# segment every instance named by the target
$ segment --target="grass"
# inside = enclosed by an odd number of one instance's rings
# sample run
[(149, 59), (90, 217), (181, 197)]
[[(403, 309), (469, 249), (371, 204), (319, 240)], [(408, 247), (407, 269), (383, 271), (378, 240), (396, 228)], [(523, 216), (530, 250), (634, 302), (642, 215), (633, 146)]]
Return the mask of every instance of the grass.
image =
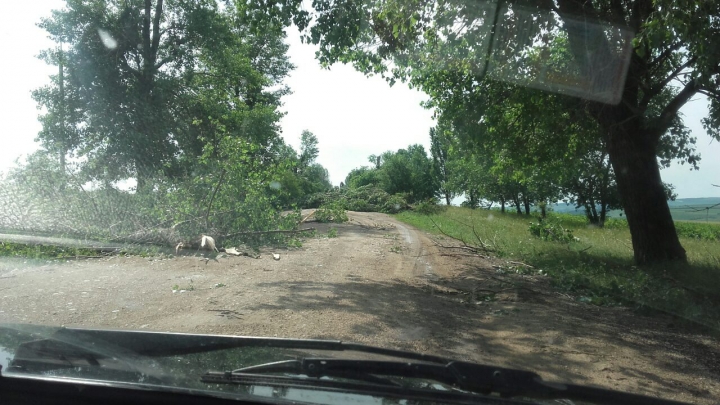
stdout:
[(633, 265), (633, 253), (627, 222), (622, 219), (610, 219), (604, 228), (590, 227), (583, 216), (551, 213), (549, 219), (572, 233), (574, 237), (570, 242), (549, 241), (530, 235), (530, 222), (538, 222), (537, 216), (527, 216), (487, 210), (472, 210), (467, 208), (451, 207), (444, 211), (431, 216), (409, 211), (398, 214), (397, 218), (419, 228), (439, 234), (441, 228), (444, 233), (476, 245), (478, 238), (497, 256), (512, 261), (521, 261), (532, 266), (535, 272), (541, 271), (549, 276), (554, 286), (575, 296), (581, 301), (599, 305), (626, 305), (642, 310), (670, 313), (686, 320), (720, 331), (720, 225), (706, 224), (678, 223), (681, 242), (688, 254), (688, 263), (641, 268)]
[(19, 257), (33, 259), (64, 259), (82, 257), (95, 257), (99, 255), (97, 251), (92, 249), (86, 249), (79, 247), (72, 247), (49, 245), (30, 244), (7, 242), (0, 242), (0, 257)]
[(186, 286), (182, 287), (176, 284), (172, 287), (172, 289), (173, 293), (180, 292), (190, 291), (194, 291), (196, 289), (195, 288), (192, 283), (192, 279), (190, 282), (191, 283)]
[(116, 250), (101, 252), (95, 249), (78, 246), (66, 246), (47, 244), (42, 244), (0, 241), (0, 257), (22, 258), (39, 260), (60, 259), (71, 259), (94, 258), (107, 257), (117, 255), (131, 255), (145, 258), (162, 256), (170, 253), (173, 250), (169, 248), (163, 248), (152, 245), (143, 245), (129, 246)]

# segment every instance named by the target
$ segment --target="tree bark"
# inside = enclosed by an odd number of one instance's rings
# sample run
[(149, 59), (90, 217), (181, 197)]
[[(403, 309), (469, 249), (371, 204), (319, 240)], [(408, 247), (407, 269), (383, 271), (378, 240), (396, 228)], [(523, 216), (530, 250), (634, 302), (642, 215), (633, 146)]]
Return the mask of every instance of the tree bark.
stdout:
[(523, 202), (525, 210), (525, 214), (529, 216), (530, 214), (530, 202), (528, 197), (524, 195), (523, 196)]
[(514, 195), (513, 198), (517, 213), (517, 214), (522, 215), (521, 203), (520, 200), (519, 195)]
[(602, 228), (604, 225), (606, 218), (608, 206), (607, 198), (609, 190), (610, 165), (605, 164), (606, 167), (601, 178), (600, 185), (600, 208), (601, 206), (600, 215), (600, 220), (598, 226)]
[(687, 257), (684, 249), (680, 244), (666, 198), (656, 157), (656, 144), (651, 136), (636, 126), (634, 134), (626, 127), (617, 129), (609, 134), (610, 138), (609, 147), (610, 159), (614, 169), (619, 190), (631, 233), (635, 262), (639, 265), (678, 260), (686, 261)]
[(594, 222), (592, 214), (589, 203), (585, 203), (584, 207), (587, 219), (590, 224), (593, 224)]
[(501, 213), (505, 213), (505, 208), (506, 202), (504, 197), (502, 197), (500, 198), (501, 206)]
[(448, 192), (446, 192), (445, 195), (446, 205), (449, 206), (451, 205), (450, 193)]

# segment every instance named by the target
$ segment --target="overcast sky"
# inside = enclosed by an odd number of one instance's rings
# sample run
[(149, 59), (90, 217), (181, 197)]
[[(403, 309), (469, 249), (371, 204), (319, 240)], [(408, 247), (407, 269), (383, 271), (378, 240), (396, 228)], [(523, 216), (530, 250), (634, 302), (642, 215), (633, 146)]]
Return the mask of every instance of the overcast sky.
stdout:
[[(429, 145), (428, 131), (433, 124), (431, 112), (419, 106), (425, 95), (400, 84), (390, 87), (379, 77), (367, 78), (348, 66), (338, 65), (323, 71), (314, 59), (314, 47), (299, 43), (297, 33), (292, 31), (288, 39), (291, 60), (297, 67), (287, 81), (294, 93), (285, 98), (283, 110), (288, 113), (282, 122), (283, 135), (289, 144), (298, 147), (301, 130), (308, 129), (318, 137), (320, 152), (318, 161), (329, 170), (332, 182), (338, 185), (352, 168), (368, 164), (367, 156), (389, 150), (394, 150), (415, 143)], [(34, 25), (41, 17), (48, 16), (51, 9), (62, 7), (62, 0), (33, 0), (25, 2), (6, 2), (0, 15), (0, 53), (3, 59), (0, 77), (0, 118), (2, 125), (2, 141), (0, 149), (0, 171), (6, 170), (18, 156), (32, 152), (39, 146), (33, 141), (40, 128), (37, 118), (38, 111), (30, 95), (30, 91), (48, 82), (48, 76), (56, 70), (35, 58), (39, 51), (52, 46), (45, 33)], [(702, 156), (699, 171), (690, 171), (688, 166), (676, 165), (662, 172), (663, 180), (674, 184), (680, 198), (720, 196), (720, 189), (709, 185), (720, 183), (720, 146), (704, 133), (699, 121), (707, 112), (707, 102), (701, 99), (687, 104), (682, 110), (686, 122), (697, 139), (697, 147)]]

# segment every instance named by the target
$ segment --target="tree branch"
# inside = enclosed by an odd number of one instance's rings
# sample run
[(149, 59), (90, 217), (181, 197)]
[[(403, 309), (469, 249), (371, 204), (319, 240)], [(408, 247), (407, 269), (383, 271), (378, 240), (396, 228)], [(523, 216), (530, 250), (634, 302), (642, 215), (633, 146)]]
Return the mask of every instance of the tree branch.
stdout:
[(645, 92), (642, 99), (640, 105), (642, 109), (647, 106), (652, 98), (661, 93), (664, 88), (673, 80), (678, 77), (681, 73), (697, 60), (697, 56), (689, 59), (678, 67), (669, 75), (663, 80)]
[(641, 29), (643, 24), (647, 19), (652, 12), (654, 7), (654, 1), (650, 0), (635, 0), (632, 5), (632, 9), (630, 21), (630, 26), (634, 32), (639, 32)]
[(143, 25), (142, 29), (143, 51), (144, 59), (149, 62), (149, 57), (151, 50), (150, 30), (151, 14), (151, 9), (152, 7), (151, 0), (145, 0), (144, 9)]
[(651, 134), (657, 139), (665, 133), (681, 107), (686, 104), (689, 99), (700, 90), (700, 87), (695, 80), (690, 80), (685, 86), (667, 105), (663, 110), (656, 122), (655, 127)]
[(250, 235), (280, 234), (294, 234), (315, 231), (317, 229), (310, 227), (312, 228), (306, 228), (294, 230), (281, 230), (259, 231), (250, 231), (236, 232), (224, 235), (219, 236), (219, 239), (224, 239), (237, 236)]
[(130, 66), (127, 60), (125, 55), (123, 55), (119, 58), (118, 58), (122, 66), (123, 67), (128, 70), (132, 74), (137, 76), (140, 72), (136, 69)]
[(615, 21), (618, 22), (625, 23), (626, 21), (626, 15), (621, 0), (613, 0), (610, 2), (610, 6), (612, 11), (615, 15), (613, 16)]
[(706, 96), (720, 100), (720, 93), (717, 89), (713, 89), (704, 87), (702, 87), (698, 92)]
[(160, 39), (160, 22), (163, 10), (163, 0), (157, 0), (156, 8), (155, 13), (153, 24), (153, 34), (151, 48), (152, 53), (153, 57), (153, 62), (156, 57)]
[(209, 230), (209, 219), (211, 208), (217, 193), (223, 181), (226, 174), (226, 170), (224, 169), (223, 169), (217, 184), (214, 190), (208, 205), (206, 213), (205, 218), (206, 231)]
[(674, 52), (682, 46), (682, 42), (678, 42), (673, 44), (664, 51), (656, 58), (650, 62), (649, 61), (648, 67), (651, 69), (655, 68), (657, 64), (659, 66), (662, 62), (664, 60), (670, 56)]
[[(177, 57), (173, 55), (169, 55), (167, 56), (166, 56), (161, 60), (155, 64), (155, 69), (159, 69), (166, 64), (176, 59), (177, 59)], [(171, 45), (174, 47), (178, 47), (188, 42), (188, 38), (183, 38)]]

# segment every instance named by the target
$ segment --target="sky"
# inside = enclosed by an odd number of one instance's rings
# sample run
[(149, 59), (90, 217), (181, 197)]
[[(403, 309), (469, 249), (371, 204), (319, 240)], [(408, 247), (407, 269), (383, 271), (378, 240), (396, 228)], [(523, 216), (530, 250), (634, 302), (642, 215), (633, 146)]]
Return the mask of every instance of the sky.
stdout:
[[(314, 133), (319, 141), (319, 162), (328, 169), (332, 183), (339, 184), (351, 169), (368, 164), (367, 156), (389, 150), (395, 150), (416, 143), (429, 147), (429, 130), (433, 125), (432, 112), (420, 107), (425, 95), (402, 84), (391, 87), (379, 77), (366, 77), (349, 66), (336, 65), (324, 71), (314, 59), (315, 47), (300, 43), (297, 32), (290, 29), (288, 38), (290, 59), (296, 67), (286, 82), (294, 93), (285, 98), (282, 109), (287, 113), (281, 122), (284, 139), (297, 149), (301, 132), (306, 129)], [(0, 82), (0, 120), (2, 124), (0, 155), (0, 171), (6, 171), (18, 157), (33, 152), (39, 146), (33, 141), (40, 129), (37, 119), (38, 111), (30, 95), (32, 90), (49, 82), (48, 76), (55, 73), (55, 68), (46, 65), (35, 57), (40, 51), (53, 46), (42, 30), (35, 25), (42, 17), (50, 15), (50, 9), (61, 8), (64, 2), (60, 0), (34, 0), (26, 2), (6, 2), (0, 15), (0, 54), (3, 58)], [(663, 180), (674, 185), (679, 198), (707, 197), (720, 197), (720, 188), (710, 185), (720, 183), (720, 145), (709, 137), (702, 128), (700, 121), (707, 113), (707, 101), (699, 97), (682, 108), (686, 124), (697, 139), (697, 148), (702, 157), (699, 171), (691, 171), (687, 165), (674, 165), (662, 171)]]

